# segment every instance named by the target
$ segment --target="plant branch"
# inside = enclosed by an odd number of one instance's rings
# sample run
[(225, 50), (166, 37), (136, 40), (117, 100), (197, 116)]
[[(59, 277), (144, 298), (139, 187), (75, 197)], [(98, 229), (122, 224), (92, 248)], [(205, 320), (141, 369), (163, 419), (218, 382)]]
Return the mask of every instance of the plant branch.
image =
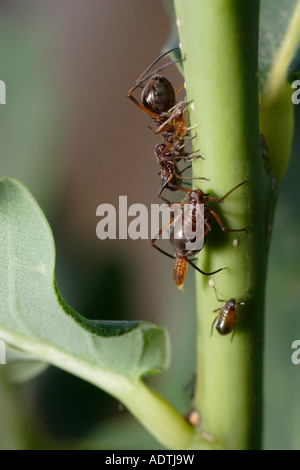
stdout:
[(261, 447), (263, 321), (267, 258), (267, 224), (268, 202), (271, 186), (263, 166), (259, 142), (258, 83), (257, 84), (259, 5), (259, 0), (220, 0), (214, 3), (202, 0), (176, 0), (177, 23), (184, 57), (184, 71), (188, 101), (193, 101), (190, 113), (191, 126), (197, 125), (197, 137), (195, 146), (206, 159), (194, 162), (194, 177), (206, 176), (210, 182), (201, 182), (201, 189), (219, 198), (237, 184), (247, 179), (247, 183), (234, 192), (221, 204), (214, 208), (230, 229), (246, 228), (249, 233), (224, 234), (216, 224), (199, 256), (199, 266), (207, 272), (223, 267), (229, 268), (213, 277), (219, 296), (225, 299), (235, 298), (247, 304), (240, 308), (245, 319), (238, 319), (237, 332), (231, 344), (230, 335), (222, 338), (216, 330), (210, 338), (211, 325), (215, 316), (212, 311), (220, 306), (206, 276), (196, 274), (198, 307), (198, 328), (197, 337), (198, 359), (195, 404), (203, 417), (201, 430), (205, 430), (228, 449), (252, 449)]

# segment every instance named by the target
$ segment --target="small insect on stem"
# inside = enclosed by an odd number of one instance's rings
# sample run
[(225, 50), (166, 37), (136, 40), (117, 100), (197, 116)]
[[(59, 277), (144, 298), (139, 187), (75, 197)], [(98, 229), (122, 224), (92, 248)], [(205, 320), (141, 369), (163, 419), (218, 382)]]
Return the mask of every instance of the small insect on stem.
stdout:
[(216, 324), (215, 328), (216, 328), (220, 335), (224, 336), (232, 332), (231, 342), (232, 341), (236, 330), (237, 317), (240, 315), (237, 309), (237, 305), (244, 305), (244, 302), (237, 302), (235, 298), (231, 298), (231, 299), (227, 301), (218, 297), (216, 289), (213, 284), (212, 286), (215, 292), (216, 297), (219, 302), (225, 302), (225, 305), (219, 308), (214, 310), (214, 312), (220, 311), (216, 317), (213, 322), (211, 328), (211, 334), (212, 336), (214, 325)]
[(199, 426), (201, 423), (201, 416), (197, 408), (193, 407), (189, 408), (191, 409), (188, 409), (184, 416), (185, 420), (191, 425), (189, 426), (195, 427)]

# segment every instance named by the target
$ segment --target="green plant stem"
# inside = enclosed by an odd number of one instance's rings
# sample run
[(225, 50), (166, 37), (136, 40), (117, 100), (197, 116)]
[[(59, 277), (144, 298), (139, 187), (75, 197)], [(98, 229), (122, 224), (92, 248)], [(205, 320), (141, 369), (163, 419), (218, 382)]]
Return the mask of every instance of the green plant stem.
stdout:
[(262, 402), (263, 320), (268, 247), (268, 202), (271, 190), (270, 181), (265, 172), (262, 161), (259, 140), (258, 83), (257, 85), (259, 0), (221, 0), (209, 2), (205, 0), (175, 0), (178, 26), (183, 53), (187, 100), (193, 102), (189, 113), (191, 127), (196, 125), (197, 137), (194, 145), (206, 159), (194, 162), (194, 177), (204, 176), (210, 180), (201, 182), (201, 189), (219, 198), (236, 185), (246, 180), (245, 184), (235, 191), (222, 203), (214, 207), (228, 227), (233, 229), (246, 228), (249, 233), (240, 232), (225, 235), (215, 223), (205, 246), (198, 256), (198, 265), (202, 270), (211, 271), (225, 267), (229, 268), (212, 277), (220, 298), (228, 300), (232, 298), (246, 302), (245, 306), (239, 308), (245, 318), (238, 318), (237, 332), (232, 343), (230, 335), (223, 337), (215, 330), (210, 338), (212, 323), (216, 315), (213, 310), (222, 306), (217, 300), (208, 278), (196, 273), (198, 312), (197, 346), (198, 350), (197, 381), (195, 403), (202, 416), (202, 427), (227, 449), (257, 449), (261, 447)]

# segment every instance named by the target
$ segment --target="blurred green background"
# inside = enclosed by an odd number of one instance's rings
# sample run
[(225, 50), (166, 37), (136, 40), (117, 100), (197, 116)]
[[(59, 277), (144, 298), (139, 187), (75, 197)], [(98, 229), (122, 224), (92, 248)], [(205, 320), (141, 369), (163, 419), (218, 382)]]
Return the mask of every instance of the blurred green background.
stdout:
[[(165, 325), (170, 332), (172, 345), (172, 365), (164, 375), (150, 380), (183, 414), (189, 406), (190, 395), (189, 386), (195, 367), (195, 334), (194, 272), (189, 272), (184, 295), (179, 292), (172, 279), (172, 262), (151, 248), (147, 240), (99, 240), (96, 236), (96, 207), (105, 202), (118, 206), (119, 195), (128, 195), (128, 205), (138, 202), (149, 206), (157, 202), (156, 193), (159, 188), (158, 170), (153, 153), (156, 138), (148, 127), (152, 123), (125, 96), (145, 67), (158, 56), (170, 32), (170, 24), (161, 0), (54, 0), (47, 2), (36, 0), (1, 0), (0, 5), (0, 79), (5, 81), (7, 89), (7, 104), (0, 107), (0, 174), (12, 176), (20, 180), (29, 188), (45, 213), (53, 230), (57, 249), (57, 280), (61, 293), (71, 306), (89, 318), (145, 320)], [(12, 385), (5, 380), (5, 366), (0, 366), (0, 449), (47, 448), (153, 449), (161, 448), (118, 402), (94, 387), (53, 367), (48, 368), (40, 375), (23, 385)], [(300, 223), (298, 219), (300, 196), (297, 190), (300, 164), (296, 155), (300, 152), (300, 107), (295, 106), (296, 122), (292, 159), (280, 192), (269, 266), (267, 298), (265, 352), (265, 369), (264, 448), (269, 449), (300, 449), (300, 404), (297, 399), (300, 386), (300, 367), (291, 363), (291, 343), (300, 337), (300, 249), (299, 245)], [(179, 86), (182, 79), (176, 71), (169, 69), (167, 76)]]

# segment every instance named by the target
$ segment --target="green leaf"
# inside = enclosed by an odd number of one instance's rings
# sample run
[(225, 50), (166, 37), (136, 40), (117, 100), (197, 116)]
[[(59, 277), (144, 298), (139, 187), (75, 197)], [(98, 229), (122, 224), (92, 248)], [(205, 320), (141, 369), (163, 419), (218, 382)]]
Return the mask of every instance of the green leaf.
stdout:
[(41, 373), (46, 369), (48, 365), (44, 362), (40, 361), (29, 355), (8, 346), (6, 346), (6, 360), (5, 373), (7, 380), (11, 383), (20, 384), (28, 381), (32, 379)]
[(299, 0), (261, 0), (260, 13), (259, 63), (259, 81), (260, 89), (263, 90), (273, 74), (280, 75), (280, 79), (285, 82), (298, 74), (300, 69), (297, 57), (299, 51), (300, 29), (300, 5)]
[(169, 360), (169, 347), (168, 336), (164, 328), (145, 322), (128, 322), (92, 321), (85, 318), (68, 306), (59, 293), (54, 279), (55, 249), (51, 230), (43, 214), (32, 196), (22, 184), (12, 179), (7, 178), (0, 180), (0, 338), (16, 348), (32, 355), (41, 360), (51, 363), (82, 377), (93, 378), (92, 370), (97, 370), (97, 384), (116, 396), (121, 394), (119, 382), (120, 376), (134, 382), (143, 376), (161, 372), (167, 367)]
[(283, 72), (286, 81), (288, 78), (288, 74), (295, 74), (299, 69), (299, 62), (295, 61), (292, 66), (292, 59), (296, 56), (299, 45), (299, 1), (297, 0), (262, 0), (260, 7), (260, 25), (259, 48), (259, 79), (260, 89), (263, 89), (267, 81), (269, 73), (278, 60), (283, 59), (283, 48), (285, 49), (286, 61)]
[[(179, 46), (179, 38), (178, 29), (176, 23), (176, 17), (174, 4), (173, 0), (164, 0), (164, 5), (167, 12), (169, 16), (171, 28), (168, 38), (164, 45), (163, 52), (165, 52)], [(174, 56), (177, 60), (181, 57), (179, 50)], [(182, 72), (182, 67), (181, 70)]]
[(260, 103), (260, 130), (267, 144), (268, 152), (265, 168), (273, 180), (273, 187), (275, 180), (280, 181), (286, 172), (290, 156), (294, 126), (294, 112), (292, 100), (293, 90), (289, 82), (297, 78), (299, 73), (299, 49), (300, 27), (300, 0), (262, 0), (261, 4), (260, 27), (259, 67)]

